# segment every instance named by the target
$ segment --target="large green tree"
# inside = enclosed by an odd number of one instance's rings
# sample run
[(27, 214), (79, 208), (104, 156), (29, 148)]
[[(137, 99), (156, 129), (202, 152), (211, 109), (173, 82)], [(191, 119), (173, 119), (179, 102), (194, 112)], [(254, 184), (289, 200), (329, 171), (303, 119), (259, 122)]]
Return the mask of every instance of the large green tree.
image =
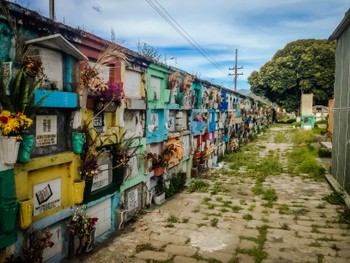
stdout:
[(248, 81), (254, 94), (265, 97), (290, 111), (296, 111), (300, 108), (301, 93), (314, 93), (314, 104), (327, 105), (328, 99), (332, 96), (334, 88), (335, 52), (335, 43), (327, 40), (304, 39), (291, 42), (282, 49), (276, 52), (272, 59), (262, 66), (259, 71), (253, 71), (248, 78)]

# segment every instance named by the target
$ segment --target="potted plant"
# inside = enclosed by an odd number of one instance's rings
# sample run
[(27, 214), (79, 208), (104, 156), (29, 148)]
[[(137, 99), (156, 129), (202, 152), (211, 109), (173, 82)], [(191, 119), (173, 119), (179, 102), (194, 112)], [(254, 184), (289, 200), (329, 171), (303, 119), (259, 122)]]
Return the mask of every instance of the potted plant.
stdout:
[[(43, 73), (43, 67), (40, 59), (27, 56), (23, 56), (23, 63), (14, 63), (20, 65), (20, 68), (14, 78), (10, 79), (6, 86), (1, 80), (0, 85), (0, 103), (1, 107), (4, 111), (3, 113), (8, 115), (2, 117), (9, 117), (9, 111), (17, 122), (15, 125), (13, 121), (8, 123), (14, 130), (9, 133), (21, 136), (19, 141), (19, 136), (16, 140), (20, 142), (18, 161), (24, 163), (30, 161), (30, 153), (33, 145), (34, 137), (32, 134), (28, 134), (26, 130), (32, 123), (31, 117), (39, 108), (46, 99), (48, 95), (43, 97), (35, 103), (35, 92), (40, 86), (45, 77)], [(2, 124), (6, 126), (6, 119), (3, 119)], [(13, 143), (14, 146), (17, 150), (17, 143)], [(9, 164), (12, 164), (16, 161), (13, 161)], [(9, 94), (7, 92), (7, 85)]]
[(155, 187), (155, 193), (153, 197), (153, 199), (154, 203), (158, 205), (162, 204), (165, 200), (165, 186), (164, 181), (161, 176), (160, 178), (159, 176), (157, 183)]
[(0, 139), (0, 155), (4, 164), (10, 165), (16, 163), (19, 149), (22, 138), (21, 133), (23, 133), (26, 129), (32, 125), (32, 120), (25, 115), (20, 112), (17, 113), (11, 112), (7, 110), (3, 110), (0, 114), (0, 132), (1, 130)]
[(96, 223), (98, 219), (97, 217), (92, 217), (87, 215), (86, 206), (82, 206), (76, 209), (76, 210), (67, 224), (70, 237), (70, 245), (69, 243), (70, 253), (69, 251), (70, 256), (76, 256), (88, 252), (92, 250), (92, 246), (94, 242), (95, 228)]
[(147, 158), (152, 160), (152, 167), (155, 176), (161, 176), (164, 172), (166, 164), (164, 160), (163, 156), (155, 153), (148, 153), (148, 154)]

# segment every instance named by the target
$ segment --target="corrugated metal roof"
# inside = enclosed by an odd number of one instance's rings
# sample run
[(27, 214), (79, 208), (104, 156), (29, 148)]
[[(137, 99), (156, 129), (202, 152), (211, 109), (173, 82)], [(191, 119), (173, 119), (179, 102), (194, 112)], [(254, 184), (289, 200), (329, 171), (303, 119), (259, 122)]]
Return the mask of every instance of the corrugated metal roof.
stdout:
[(344, 18), (343, 19), (329, 38), (330, 41), (335, 40), (339, 38), (343, 32), (350, 24), (350, 8), (345, 14)]

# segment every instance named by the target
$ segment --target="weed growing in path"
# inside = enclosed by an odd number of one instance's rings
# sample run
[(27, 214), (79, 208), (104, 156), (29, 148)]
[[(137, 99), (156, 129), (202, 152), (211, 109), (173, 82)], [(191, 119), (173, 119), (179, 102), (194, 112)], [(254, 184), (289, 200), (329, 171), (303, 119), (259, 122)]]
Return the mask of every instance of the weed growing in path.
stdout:
[(249, 214), (244, 214), (246, 215), (243, 215), (242, 219), (243, 217), (243, 219), (248, 221), (253, 220), (253, 216)]
[(236, 253), (245, 254), (246, 254), (255, 258), (254, 259), (255, 263), (260, 263), (265, 259), (266, 259), (268, 255), (264, 250), (263, 248), (266, 241), (267, 232), (268, 226), (264, 225), (265, 226), (257, 227), (257, 228), (259, 232), (259, 236), (255, 239), (250, 240), (253, 241), (257, 244), (257, 247), (255, 247), (251, 249), (244, 249), (239, 247), (236, 249)]
[(174, 215), (170, 215), (167, 219), (167, 222), (170, 223), (177, 223), (178, 222), (178, 218)]
[(342, 193), (336, 192), (332, 192), (332, 193), (322, 198), (322, 200), (324, 200), (331, 204), (338, 205), (345, 205), (345, 203), (343, 197), (344, 194)]
[(217, 227), (219, 220), (216, 218), (212, 218), (214, 219), (211, 219), (210, 223), (212, 227)]
[(191, 181), (190, 182), (188, 188), (190, 192), (207, 192), (209, 185), (208, 183), (200, 179), (195, 179)]

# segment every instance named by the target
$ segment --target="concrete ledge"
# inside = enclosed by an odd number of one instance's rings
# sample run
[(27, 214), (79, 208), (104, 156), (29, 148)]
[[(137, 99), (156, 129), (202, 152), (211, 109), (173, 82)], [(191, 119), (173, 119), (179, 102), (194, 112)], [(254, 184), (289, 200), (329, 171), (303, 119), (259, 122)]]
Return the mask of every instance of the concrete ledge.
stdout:
[(322, 147), (324, 147), (330, 150), (332, 149), (332, 142), (320, 142)]
[(326, 170), (325, 178), (335, 191), (342, 195), (344, 201), (348, 208), (350, 208), (350, 197), (349, 195), (343, 188), (330, 173)]

